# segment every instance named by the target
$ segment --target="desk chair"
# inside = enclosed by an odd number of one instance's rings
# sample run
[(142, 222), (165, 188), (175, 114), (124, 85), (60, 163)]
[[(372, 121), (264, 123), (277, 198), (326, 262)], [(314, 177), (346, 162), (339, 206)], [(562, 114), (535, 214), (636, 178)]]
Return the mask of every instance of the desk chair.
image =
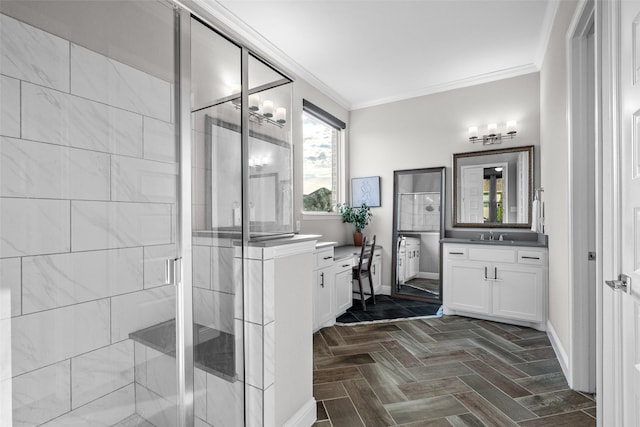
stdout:
[[(366, 247), (366, 236), (363, 236), (360, 258), (357, 266), (353, 268), (353, 279), (358, 279), (359, 290), (363, 312), (366, 311), (365, 295), (371, 295), (373, 304), (375, 304), (375, 298), (373, 286), (373, 282), (370, 270), (372, 265), (375, 247), (376, 237), (374, 234), (371, 248), (365, 263)], [(363, 288), (362, 279), (368, 277), (370, 288), (370, 294), (365, 293)]]

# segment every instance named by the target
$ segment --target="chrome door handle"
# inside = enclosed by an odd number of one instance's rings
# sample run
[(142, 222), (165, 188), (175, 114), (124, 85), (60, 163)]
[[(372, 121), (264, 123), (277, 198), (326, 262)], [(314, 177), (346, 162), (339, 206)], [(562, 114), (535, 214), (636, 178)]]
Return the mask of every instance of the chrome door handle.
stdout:
[(627, 285), (623, 282), (619, 280), (608, 280), (610, 281), (605, 281), (606, 285), (610, 287), (612, 290), (617, 291), (622, 291), (627, 292)]
[(615, 291), (623, 291), (627, 293), (631, 293), (631, 277), (625, 274), (620, 274), (617, 280), (610, 280), (605, 282), (609, 287)]
[(165, 285), (172, 285), (177, 286), (178, 282), (178, 275), (180, 271), (180, 264), (181, 258), (174, 258), (165, 260)]

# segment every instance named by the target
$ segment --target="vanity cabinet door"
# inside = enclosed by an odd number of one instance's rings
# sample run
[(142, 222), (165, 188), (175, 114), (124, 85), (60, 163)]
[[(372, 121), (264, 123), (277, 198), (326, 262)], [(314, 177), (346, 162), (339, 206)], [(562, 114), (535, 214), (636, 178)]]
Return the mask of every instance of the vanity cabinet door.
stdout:
[(337, 267), (337, 270), (335, 274), (335, 305), (334, 316), (339, 316), (352, 306), (352, 266), (350, 262), (340, 262)]
[(316, 270), (316, 276), (314, 286), (314, 331), (318, 330), (325, 324), (333, 319), (334, 293), (334, 275), (332, 267), (322, 268), (323, 269)]
[(491, 294), (491, 281), (486, 279), (486, 265), (482, 263), (464, 262), (454, 262), (448, 262), (445, 273), (446, 293), (446, 304), (447, 308), (473, 313), (487, 314), (490, 313)]
[[(382, 285), (382, 258), (380, 252), (374, 255), (371, 269), (372, 281), (374, 289), (374, 292), (378, 293), (381, 289)], [(366, 280), (365, 283), (366, 285)]]
[(539, 267), (519, 265), (496, 264), (497, 276), (493, 283), (492, 313), (497, 316), (513, 319), (534, 322), (539, 322), (543, 321), (544, 309), (543, 311), (545, 270)]

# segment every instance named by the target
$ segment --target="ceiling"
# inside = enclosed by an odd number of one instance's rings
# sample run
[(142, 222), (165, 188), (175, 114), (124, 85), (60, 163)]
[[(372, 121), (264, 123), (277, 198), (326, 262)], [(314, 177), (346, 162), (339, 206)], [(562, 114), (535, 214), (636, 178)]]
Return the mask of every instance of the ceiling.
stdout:
[(243, 33), (268, 54), (326, 93), (346, 109), (352, 110), (538, 71), (545, 51), (553, 18), (557, 7), (557, 0), (287, 0), (217, 0), (216, 9), (223, 12), (227, 21), (242, 27)]

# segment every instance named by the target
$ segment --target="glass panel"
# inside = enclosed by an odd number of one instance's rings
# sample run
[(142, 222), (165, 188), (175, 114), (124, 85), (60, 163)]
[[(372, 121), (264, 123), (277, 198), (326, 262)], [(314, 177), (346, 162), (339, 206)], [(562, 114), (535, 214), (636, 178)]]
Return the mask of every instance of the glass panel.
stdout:
[(0, 425), (40, 425), (51, 421), (57, 425), (177, 425), (175, 287), (165, 283), (165, 259), (176, 258), (176, 201), (177, 163), (174, 118), (174, 11), (166, 2), (59, 1), (37, 2), (1, 2), (0, 28), (3, 59), (0, 64), (1, 105), (0, 130), (0, 294), (1, 390), (11, 390), (12, 396), (2, 396)]
[(238, 84), (241, 80), (241, 49), (198, 21), (191, 19), (192, 43), (192, 86), (194, 103), (192, 117), (193, 135), (192, 166), (193, 282), (194, 352), (195, 416), (212, 426), (242, 426), (244, 421), (243, 310), (242, 251), (240, 246), (242, 239), (242, 148), (240, 87), (225, 84)]
[(309, 114), (303, 113), (303, 170), (304, 174), (303, 183), (303, 211), (332, 212), (338, 203), (337, 198), (337, 154), (339, 131), (335, 128)]
[(393, 295), (436, 301), (441, 301), (440, 250), (440, 240), (444, 233), (443, 199), (444, 177), (444, 167), (394, 172), (395, 186), (394, 208), (395, 212), (395, 222), (393, 239), (396, 243), (394, 250), (395, 265)]
[(259, 83), (259, 87), (250, 89), (249, 102), (250, 119), (249, 124), (249, 184), (248, 193), (249, 201), (250, 235), (251, 239), (283, 234), (293, 233), (292, 151), (291, 138), (291, 87), (289, 80), (263, 63), (250, 56), (249, 65), (249, 83)]

